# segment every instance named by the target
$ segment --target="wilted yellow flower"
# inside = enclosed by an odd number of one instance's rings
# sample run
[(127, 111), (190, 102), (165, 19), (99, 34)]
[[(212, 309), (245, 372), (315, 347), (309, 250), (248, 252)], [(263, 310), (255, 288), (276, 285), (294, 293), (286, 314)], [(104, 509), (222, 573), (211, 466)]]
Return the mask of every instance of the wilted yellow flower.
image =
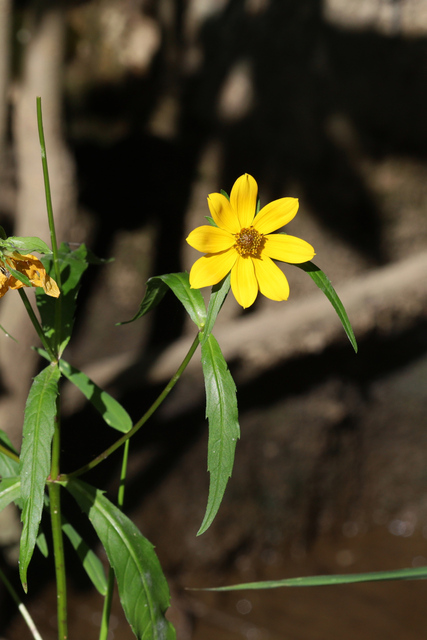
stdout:
[(197, 228), (189, 234), (187, 241), (192, 247), (206, 254), (194, 263), (189, 275), (190, 287), (195, 288), (216, 285), (231, 271), (231, 288), (238, 303), (245, 309), (253, 304), (259, 291), (268, 298), (278, 301), (286, 300), (289, 295), (289, 286), (286, 277), (272, 259), (294, 264), (303, 263), (312, 259), (315, 254), (313, 247), (305, 241), (294, 236), (272, 233), (290, 222), (295, 216), (298, 210), (298, 199), (289, 197), (276, 200), (263, 207), (256, 216), (258, 186), (253, 176), (246, 174), (236, 180), (230, 194), (230, 201), (221, 193), (209, 194), (208, 205), (216, 226), (205, 225)]
[(53, 297), (59, 297), (60, 293), (59, 289), (55, 281), (49, 276), (40, 260), (32, 254), (23, 255), (14, 250), (13, 254), (5, 255), (5, 262), (0, 268), (0, 298), (4, 296), (9, 289), (18, 289), (27, 285), (15, 278), (7, 269), (7, 265), (28, 277), (32, 287), (42, 287), (46, 294)]

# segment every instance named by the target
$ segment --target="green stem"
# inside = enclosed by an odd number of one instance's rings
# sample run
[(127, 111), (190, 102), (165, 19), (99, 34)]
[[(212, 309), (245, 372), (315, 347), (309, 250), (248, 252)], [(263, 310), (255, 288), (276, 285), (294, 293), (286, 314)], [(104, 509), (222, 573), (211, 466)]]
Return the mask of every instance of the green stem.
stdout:
[[(107, 591), (104, 601), (99, 640), (107, 640), (109, 628), (109, 623), (114, 587), (114, 570), (110, 566), (108, 578)], [(129, 451), (129, 440), (126, 440), (124, 447), (122, 465), (120, 479), (120, 483), (117, 503), (119, 508), (122, 509), (124, 502), (125, 484)]]
[(19, 456), (3, 445), (0, 444), (0, 454), (2, 454), (8, 457), (18, 463), (19, 463), (20, 459)]
[(58, 260), (58, 251), (53, 213), (51, 194), (48, 168), (45, 142), (43, 125), (42, 114), (41, 97), (36, 97), (38, 130), (41, 150), (43, 173), (45, 190), (48, 219), (54, 263), (56, 281), (59, 287), (61, 287), (61, 277)]
[(58, 640), (67, 640), (68, 636), (67, 619), (67, 597), (66, 586), (65, 565), (62, 530), (60, 496), (60, 485), (54, 482), (48, 482), (49, 489), (50, 507), (51, 520), (55, 567), (57, 594), (57, 610), (58, 632)]
[(37, 318), (32, 307), (24, 290), (22, 288), (17, 290), (19, 294), (32, 323), (46, 351), (47, 351), (52, 362), (56, 362), (57, 359), (49, 343)]
[(32, 635), (35, 640), (42, 640), (42, 637), (37, 629), (37, 628), (27, 609), (20, 599), (17, 593), (7, 578), (2, 570), (0, 568), (0, 578), (3, 583), (17, 606), (19, 611), (24, 619)]
[[(43, 171), (47, 212), (50, 234), (56, 283), (61, 291), (61, 274), (58, 257), (58, 250), (53, 211), (50, 185), (46, 149), (43, 126), (41, 98), (37, 96), (36, 100), (37, 112), (37, 119)], [(60, 295), (55, 306), (55, 319), (54, 323), (55, 331), (54, 333), (56, 346), (56, 352), (61, 342), (61, 325), (62, 299)]]
[(61, 474), (60, 480), (65, 481), (73, 477), (77, 477), (96, 467), (100, 463), (107, 458), (123, 444), (128, 440), (143, 426), (164, 400), (178, 381), (191, 359), (195, 352), (199, 343), (199, 334), (197, 334), (189, 350), (180, 366), (177, 370), (161, 393), (147, 411), (133, 427), (130, 431), (125, 434), (113, 444), (89, 463), (78, 469), (68, 474)]
[(52, 445), (52, 457), (50, 479), (48, 485), (49, 491), (51, 522), (57, 593), (57, 609), (58, 631), (58, 640), (66, 640), (68, 636), (67, 621), (67, 597), (66, 584), (65, 563), (63, 542), (61, 509), (60, 496), (60, 485), (54, 482), (59, 477), (60, 457), (60, 395), (57, 398), (57, 408)]

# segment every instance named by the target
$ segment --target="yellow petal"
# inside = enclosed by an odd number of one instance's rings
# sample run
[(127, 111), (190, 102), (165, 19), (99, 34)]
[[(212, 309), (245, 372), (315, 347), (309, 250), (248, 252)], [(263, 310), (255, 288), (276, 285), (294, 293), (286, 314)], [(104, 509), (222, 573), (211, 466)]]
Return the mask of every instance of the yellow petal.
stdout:
[(227, 250), (235, 244), (235, 237), (227, 231), (220, 228), (206, 225), (197, 228), (190, 233), (186, 240), (190, 246), (203, 253), (216, 253)]
[(230, 271), (236, 261), (238, 254), (233, 248), (217, 254), (209, 254), (198, 259), (192, 266), (189, 277), (190, 287), (196, 289), (216, 284), (222, 280)]
[(255, 274), (253, 261), (251, 257), (243, 257), (239, 256), (231, 272), (231, 278), (230, 280), (233, 293), (238, 303), (244, 308), (251, 306), (254, 302), (258, 293), (258, 283)]
[(298, 199), (288, 197), (273, 201), (262, 208), (256, 217), (253, 223), (254, 228), (260, 233), (264, 234), (268, 234), (279, 229), (290, 222), (296, 215), (299, 206)]
[(21, 288), (25, 286), (24, 283), (23, 283), (15, 278), (15, 277), (11, 275), (8, 282), (10, 290), (16, 290)]
[(265, 243), (263, 249), (263, 254), (271, 258), (285, 262), (296, 264), (302, 263), (311, 260), (315, 254), (313, 247), (305, 241), (299, 238), (293, 236), (281, 234), (271, 234), (264, 237)]
[(0, 271), (0, 298), (3, 297), (8, 290), (9, 288), (9, 277), (2, 272), (4, 271)]
[(263, 255), (259, 258), (253, 260), (255, 269), (255, 273), (260, 291), (263, 295), (270, 299), (277, 301), (287, 300), (289, 296), (289, 285), (286, 277), (276, 264), (269, 258)]
[[(245, 174), (237, 179), (232, 188), (230, 196), (230, 201), (233, 208), (236, 211), (242, 228), (247, 228), (252, 224), (256, 209), (258, 189), (257, 181), (249, 174)], [(274, 230), (278, 229), (276, 226)]]
[(241, 229), (237, 214), (226, 197), (222, 194), (218, 193), (213, 193), (208, 196), (208, 204), (211, 215), (218, 227), (231, 233), (238, 233)]
[(46, 278), (43, 287), (44, 290), (47, 295), (58, 298), (60, 294), (60, 291), (56, 282), (56, 281), (46, 274)]

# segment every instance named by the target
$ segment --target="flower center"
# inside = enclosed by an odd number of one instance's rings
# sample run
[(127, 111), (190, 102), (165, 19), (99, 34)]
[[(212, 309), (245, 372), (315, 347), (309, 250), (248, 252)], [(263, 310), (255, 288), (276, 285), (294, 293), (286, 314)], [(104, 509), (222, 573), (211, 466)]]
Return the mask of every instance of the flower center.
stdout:
[(263, 242), (263, 235), (252, 227), (247, 228), (242, 228), (239, 233), (235, 234), (236, 244), (234, 245), (236, 250), (241, 256), (245, 256), (249, 255), (254, 256), (258, 256), (262, 248)]

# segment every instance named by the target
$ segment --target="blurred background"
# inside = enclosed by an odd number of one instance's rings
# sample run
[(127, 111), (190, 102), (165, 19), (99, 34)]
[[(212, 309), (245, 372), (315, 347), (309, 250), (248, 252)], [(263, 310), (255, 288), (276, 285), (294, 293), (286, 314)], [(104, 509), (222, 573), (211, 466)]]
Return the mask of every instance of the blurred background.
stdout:
[[(427, 565), (427, 213), (427, 0), (407, 0), (0, 0), (0, 222), (9, 234), (48, 236), (36, 115), (36, 96), (41, 96), (54, 208), (60, 242), (85, 243), (100, 257), (116, 261), (89, 269), (84, 279), (73, 340), (64, 357), (117, 397), (137, 420), (175, 370), (194, 337), (194, 330), (171, 293), (157, 310), (136, 323), (119, 327), (114, 324), (135, 315), (149, 276), (188, 269), (199, 255), (184, 242), (189, 230), (205, 222), (207, 194), (232, 187), (236, 178), (248, 171), (259, 181), (261, 204), (287, 195), (300, 198), (300, 212), (287, 230), (316, 247), (315, 263), (327, 273), (346, 307), (360, 345), (356, 356), (331, 307), (309, 278), (294, 266), (283, 266), (292, 290), (288, 303), (260, 299), (244, 313), (230, 296), (215, 332), (237, 384), (242, 434), (223, 504), (209, 532), (197, 539), (208, 493), (203, 381), (197, 356), (159, 413), (132, 442), (126, 510), (157, 550), (172, 590), (172, 617), (180, 640), (224, 640), (417, 639), (425, 636), (426, 584), (414, 582), (217, 594), (184, 589), (304, 575), (382, 570)], [(15, 295), (0, 301), (0, 324), (19, 340), (19, 345), (0, 335), (0, 425), (19, 447), (24, 401), (40, 364), (30, 346), (37, 342)], [(115, 438), (76, 391), (64, 385), (63, 471), (85, 463)], [(70, 638), (97, 639), (102, 602), (70, 555)], [(45, 640), (56, 638), (53, 576), (36, 554), (29, 572), (28, 606)], [(17, 515), (9, 509), (1, 514), (0, 529), (4, 566), (15, 585)], [(31, 637), (6, 593), (0, 592), (0, 636), (8, 640)], [(88, 478), (115, 496), (120, 456)], [(115, 602), (110, 638), (124, 640), (134, 637)], [(86, 536), (95, 542), (88, 524)]]

